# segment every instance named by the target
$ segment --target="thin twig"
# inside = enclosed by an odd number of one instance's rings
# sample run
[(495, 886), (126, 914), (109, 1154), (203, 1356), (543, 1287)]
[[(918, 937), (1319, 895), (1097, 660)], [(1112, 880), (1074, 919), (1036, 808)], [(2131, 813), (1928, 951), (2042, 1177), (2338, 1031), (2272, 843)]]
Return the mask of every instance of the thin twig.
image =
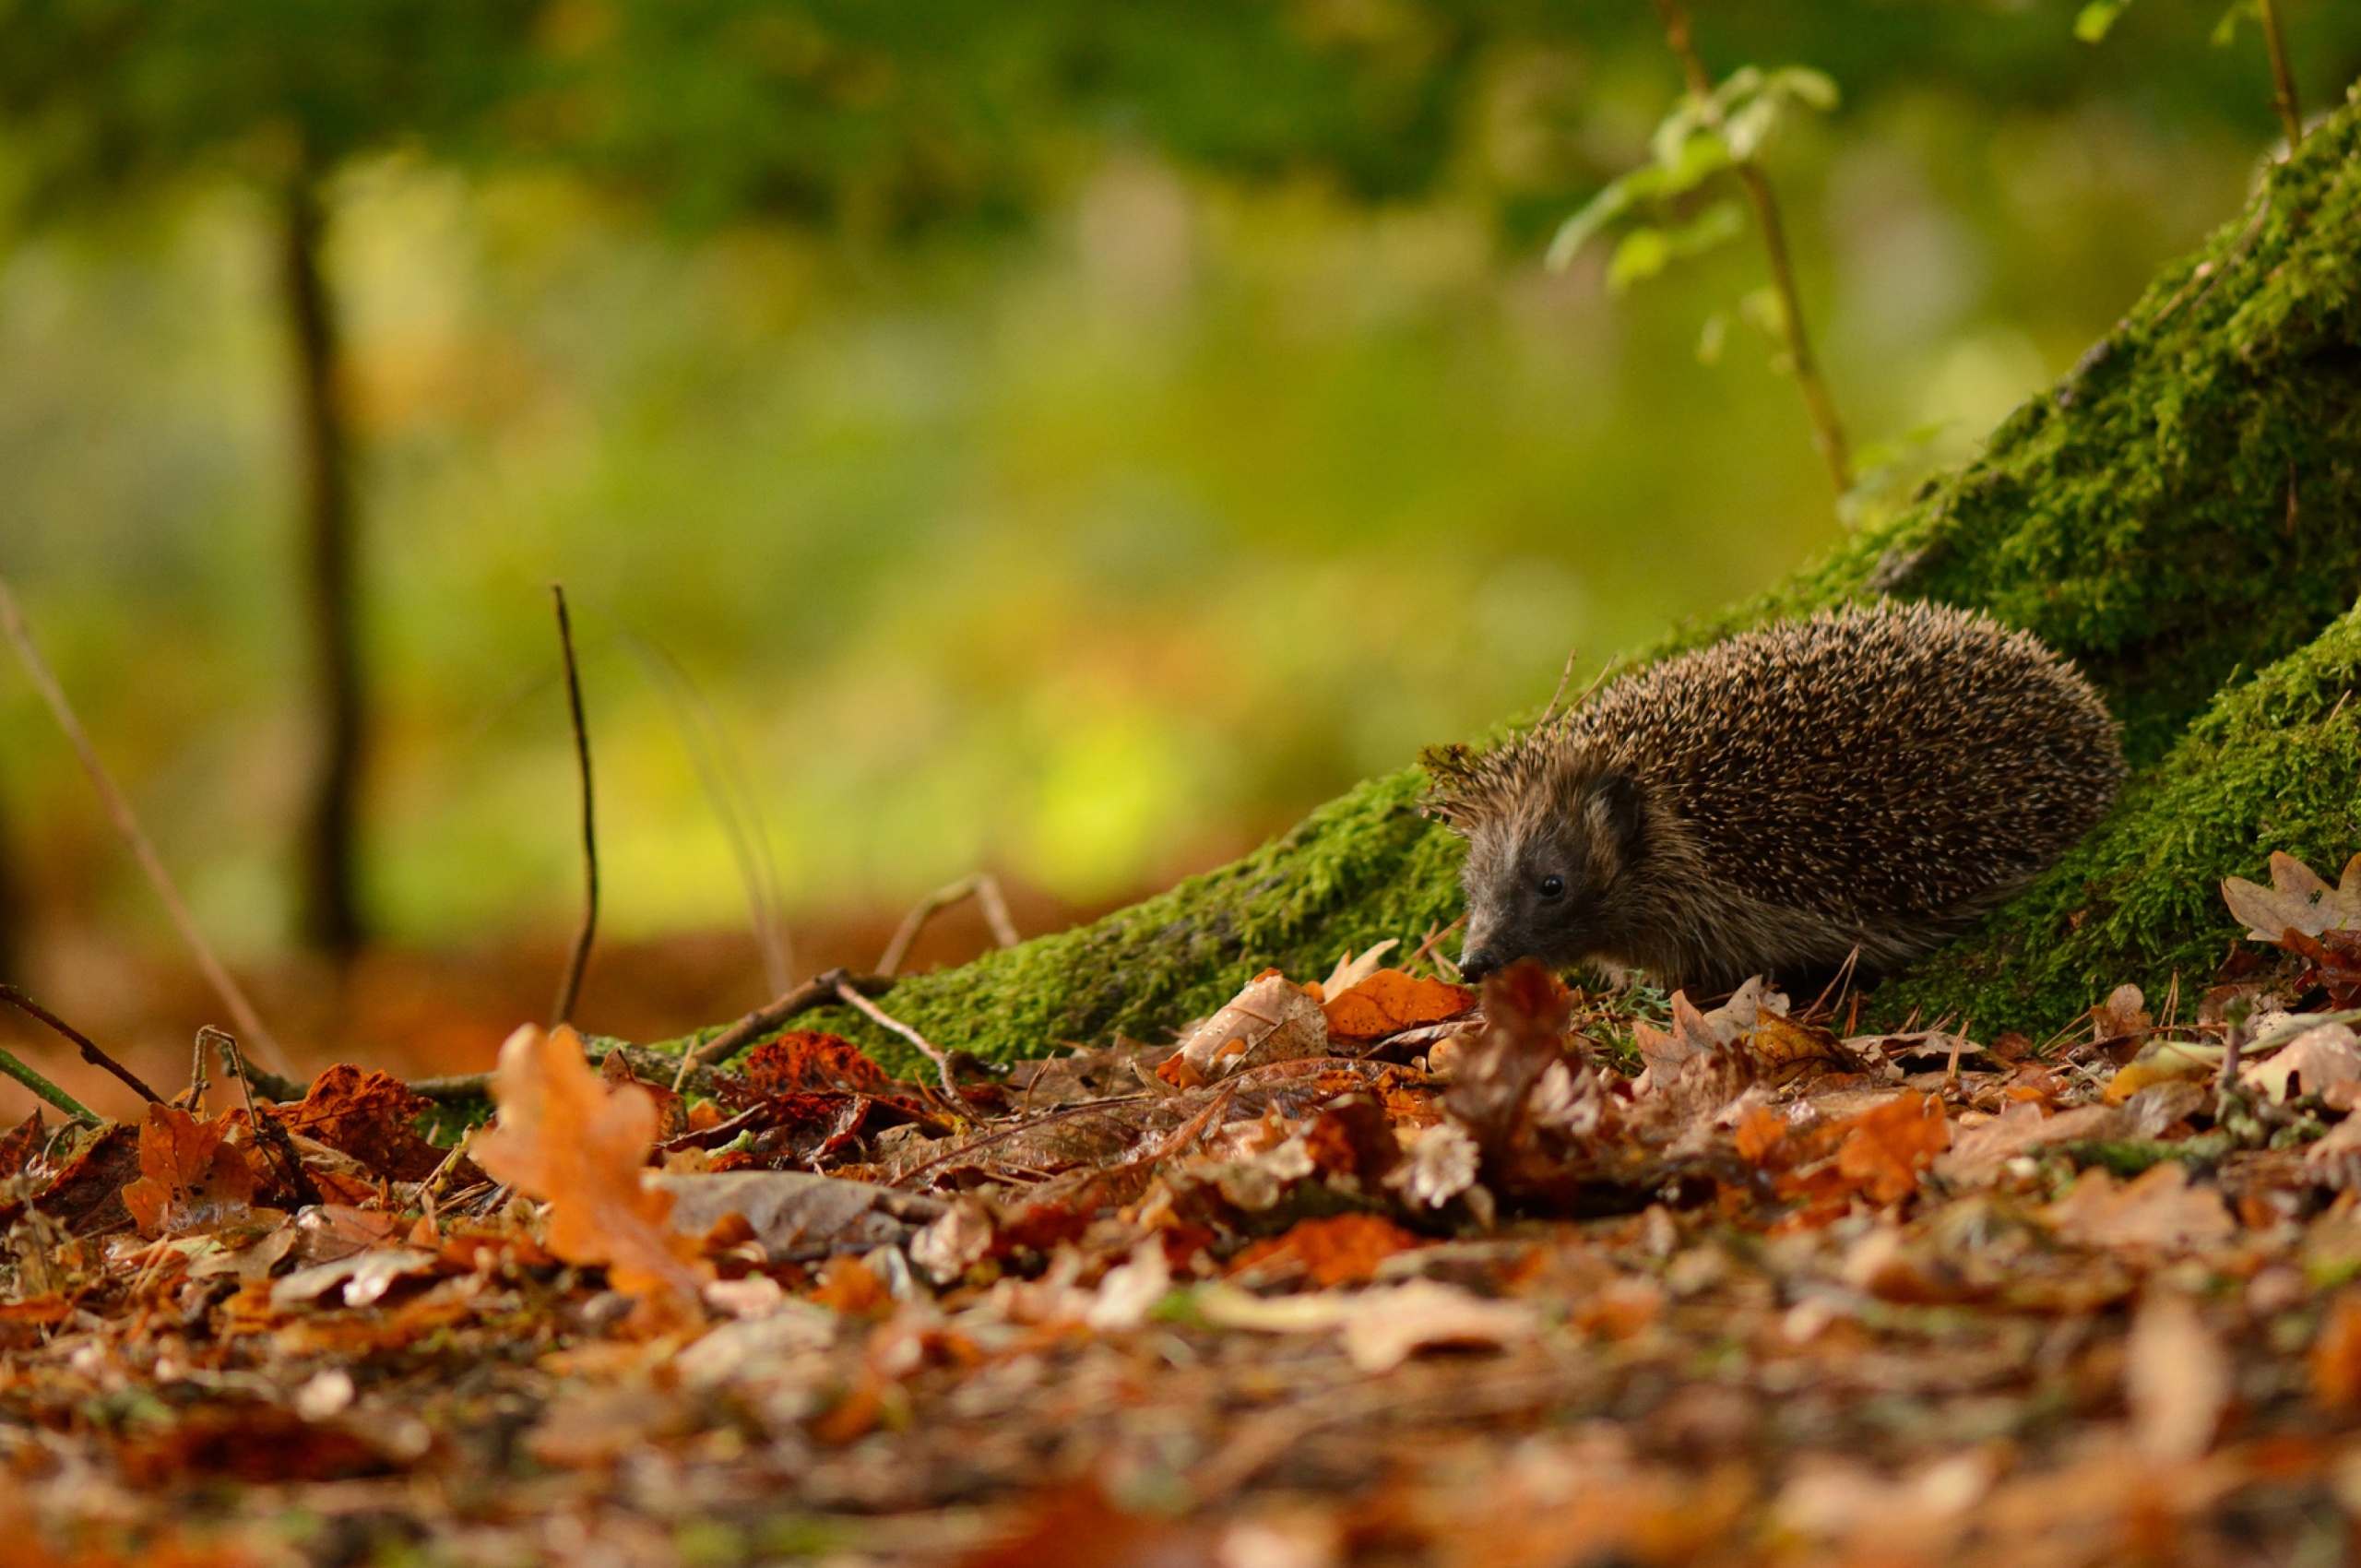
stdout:
[(262, 1112), (255, 1099), (255, 1075), (235, 1037), (208, 1025), (198, 1029), (196, 1039), (199, 1051), (211, 1042), (242, 1086), (251, 1125), (258, 1140), (268, 1144), (285, 1164), (290, 1186), (299, 1204), (309, 1205), (323, 1201), (315, 1182), (312, 1179), (283, 1124)]
[(119, 835), (125, 840), (205, 977), (244, 1036), (252, 1039), (275, 1068), (284, 1071), (291, 1066), (287, 1056), (240, 988), (214, 955), (159, 855), (77, 719), (65, 693), (38, 650), (5, 578), (0, 576), (0, 629), (5, 631), (27, 673), (66, 737)]
[[(1736, 158), (1731, 166), (1751, 206), (1781, 307), (1783, 334), (1793, 370), (1812, 422), (1815, 446), (1821, 451), (1840, 500), (1854, 489), (1849, 445), (1830, 390), (1821, 373), (1807, 329), (1780, 211), (1767, 177), (1755, 158)], [(1680, 0), (1654, 0), (1670, 47), (1680, 61), (1691, 91), (1709, 126), (1718, 133), (1722, 129), (1711, 78), (1694, 45), (1690, 20)]]
[(1433, 957), (1438, 960), (1435, 964), (1439, 973), (1447, 958), (1436, 953), (1437, 945), (1465, 924), (1467, 917), (1464, 914), (1456, 920), (1439, 931), (1431, 929), (1419, 947), (1403, 966), (1406, 972), (1421, 961)]
[(872, 1021), (908, 1040), (936, 1064), (942, 1087), (955, 1106), (962, 1104), (947, 1054), (930, 1043), (913, 1028), (886, 1015), (848, 981), (840, 980), (836, 988), (837, 997), (869, 1017)]
[(2274, 80), (2274, 101), (2285, 132), (2291, 158), (2303, 140), (2303, 126), (2291, 67), (2278, 13), (2277, 0), (2257, 0)]
[(113, 1075), (150, 1103), (160, 1102), (162, 1098), (82, 1034), (15, 987), (0, 981), (0, 1001), (14, 1006), (77, 1045), (84, 1061)]
[(689, 1059), (703, 1067), (718, 1064), (754, 1039), (775, 1030), (793, 1016), (836, 1000), (836, 985), (847, 982), (871, 996), (883, 995), (892, 988), (892, 980), (882, 976), (852, 977), (840, 967), (803, 982), (770, 1003), (745, 1015), (709, 1041), (689, 1052)]
[(595, 830), (591, 759), (583, 700), (567, 603), (562, 583), (551, 584), (564, 661), (579, 786), (585, 875), (585, 907), (583, 919), (553, 1009), (552, 1028), (569, 1024), (577, 1000), (596, 932), (599, 905), (599, 872)]
[(42, 1099), (77, 1120), (95, 1124), (103, 1120), (8, 1051), (0, 1049), (0, 1073), (16, 1079)]
[(1012, 923), (1000, 884), (990, 873), (980, 873), (934, 889), (908, 912), (896, 932), (876, 968), (876, 973), (889, 978), (895, 976), (919, 935), (936, 914), (971, 897), (977, 899), (998, 944), (1003, 948), (1017, 946), (1021, 939)]

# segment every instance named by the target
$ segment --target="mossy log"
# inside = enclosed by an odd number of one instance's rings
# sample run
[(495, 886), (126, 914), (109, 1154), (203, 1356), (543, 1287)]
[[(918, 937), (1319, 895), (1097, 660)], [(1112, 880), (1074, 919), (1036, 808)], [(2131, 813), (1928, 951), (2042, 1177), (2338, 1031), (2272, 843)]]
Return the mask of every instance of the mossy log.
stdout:
[[(2201, 980), (2237, 935), (2215, 885), (2224, 874), (2257, 874), (2270, 850), (2285, 849), (2331, 874), (2361, 845), (2361, 703), (2346, 702), (2361, 672), (2361, 111), (2348, 105), (2314, 131), (2293, 160), (2265, 170), (2249, 209), (2164, 275), (2063, 381), (2006, 419), (1977, 460), (1928, 485), (1898, 514), (1864, 527), (1766, 594), (1649, 651), (1653, 658), (1772, 617), (1885, 594), (1986, 609), (2075, 659), (2123, 719), (2134, 777), (2112, 814), (2072, 854), (1960, 944), (1878, 989), (1876, 1011), (1962, 1014), (1992, 1029), (2062, 1025), (2114, 984)], [(901, 983), (884, 1004), (940, 1045), (1003, 1061), (1122, 1033), (1147, 1039), (1214, 1007), (1265, 966), (1311, 979), (1347, 948), (1419, 937), (1458, 915), (1456, 840), (1417, 813), (1424, 781), (1411, 769), (1364, 783), (1248, 858), (1085, 927)], [(841, 1009), (825, 1023), (898, 1058), (907, 1046)]]

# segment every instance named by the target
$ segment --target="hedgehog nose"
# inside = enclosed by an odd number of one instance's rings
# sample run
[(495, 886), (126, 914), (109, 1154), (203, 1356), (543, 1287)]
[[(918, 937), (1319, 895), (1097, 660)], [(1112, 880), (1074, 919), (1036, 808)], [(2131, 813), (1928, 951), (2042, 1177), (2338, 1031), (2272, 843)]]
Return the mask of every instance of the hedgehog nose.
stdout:
[(1458, 963), (1462, 979), (1469, 983), (1477, 982), (1502, 968), (1501, 961), (1496, 952), (1489, 947), (1464, 950)]

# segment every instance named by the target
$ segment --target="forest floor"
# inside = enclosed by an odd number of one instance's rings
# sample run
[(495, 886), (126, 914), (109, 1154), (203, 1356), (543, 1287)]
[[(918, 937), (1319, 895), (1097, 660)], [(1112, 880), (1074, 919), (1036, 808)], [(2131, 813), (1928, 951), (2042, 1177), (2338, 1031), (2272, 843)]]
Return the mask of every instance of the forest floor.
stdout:
[(2153, 1002), (2128, 986), (2056, 1039), (1954, 1026), (1856, 1035), (1854, 996), (1584, 994), (1526, 965), (1469, 992), (1428, 951), (1377, 950), (1322, 976), (1265, 975), (1177, 1043), (1117, 1042), (991, 1072), (953, 1059), (901, 1080), (830, 1035), (788, 1032), (724, 1067), (528, 1028), (503, 1049), (495, 1123), (446, 1148), (420, 1134), (452, 1119), (368, 1063), (258, 1095), (227, 1050), (128, 1123), (29, 1121), (0, 1141), (0, 1555), (18, 1563), (906, 1563), (1312, 1568), (1349, 1564), (2336, 1562), (2349, 1555), (2361, 1506), (2361, 868), (2333, 889), (2282, 860), (2271, 888), (2231, 884), (2232, 909), (2257, 929), (2219, 974)]

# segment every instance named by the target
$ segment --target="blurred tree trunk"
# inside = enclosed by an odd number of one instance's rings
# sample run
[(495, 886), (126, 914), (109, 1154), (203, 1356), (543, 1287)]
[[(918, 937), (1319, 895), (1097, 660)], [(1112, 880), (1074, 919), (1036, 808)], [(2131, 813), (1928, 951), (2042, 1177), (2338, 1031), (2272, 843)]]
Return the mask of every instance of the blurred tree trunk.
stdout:
[[(2284, 164), (2268, 168), (2250, 209), (2162, 273), (2112, 332), (2050, 391), (2030, 398), (1993, 433), (1981, 457), (1928, 484), (1896, 515), (1864, 526), (1765, 594), (1654, 649), (1656, 658), (1765, 620), (1883, 595), (1983, 609), (2077, 660), (2123, 721), (2133, 775), (2115, 810), (2081, 845), (1966, 938), (1872, 992), (1870, 1021), (1896, 1022), (1908, 1012), (2032, 1032), (2064, 1026), (2118, 982), (2140, 982), (2158, 1003), (2175, 981), (2189, 1009), (2242, 927), (2223, 907), (2220, 878), (2262, 876), (2269, 853), (2284, 849), (2333, 879), (2361, 839), (2361, 104), (2331, 115)], [(1396, 937), (1408, 948), (1458, 912), (1458, 844), (1417, 811), (1424, 780), (1408, 770), (1362, 784), (1250, 857), (1091, 924), (895, 986), (884, 1006), (936, 1044), (1004, 1061), (1122, 1033), (1148, 1040), (1216, 1006), (1264, 966), (1316, 979), (1343, 949)], [(910, 1049), (848, 1009), (802, 1023), (835, 1029), (898, 1062)]]
[(299, 434), (303, 478), (302, 522), (304, 607), (315, 705), (314, 765), (299, 846), (302, 931), (308, 944), (339, 957), (352, 954), (365, 937), (357, 896), (356, 831), (366, 728), (365, 697), (360, 667), (355, 516), (341, 352), (334, 308), (322, 267), (326, 223), (316, 172), (306, 168), (291, 180), (284, 193), (281, 283), (297, 369)]

